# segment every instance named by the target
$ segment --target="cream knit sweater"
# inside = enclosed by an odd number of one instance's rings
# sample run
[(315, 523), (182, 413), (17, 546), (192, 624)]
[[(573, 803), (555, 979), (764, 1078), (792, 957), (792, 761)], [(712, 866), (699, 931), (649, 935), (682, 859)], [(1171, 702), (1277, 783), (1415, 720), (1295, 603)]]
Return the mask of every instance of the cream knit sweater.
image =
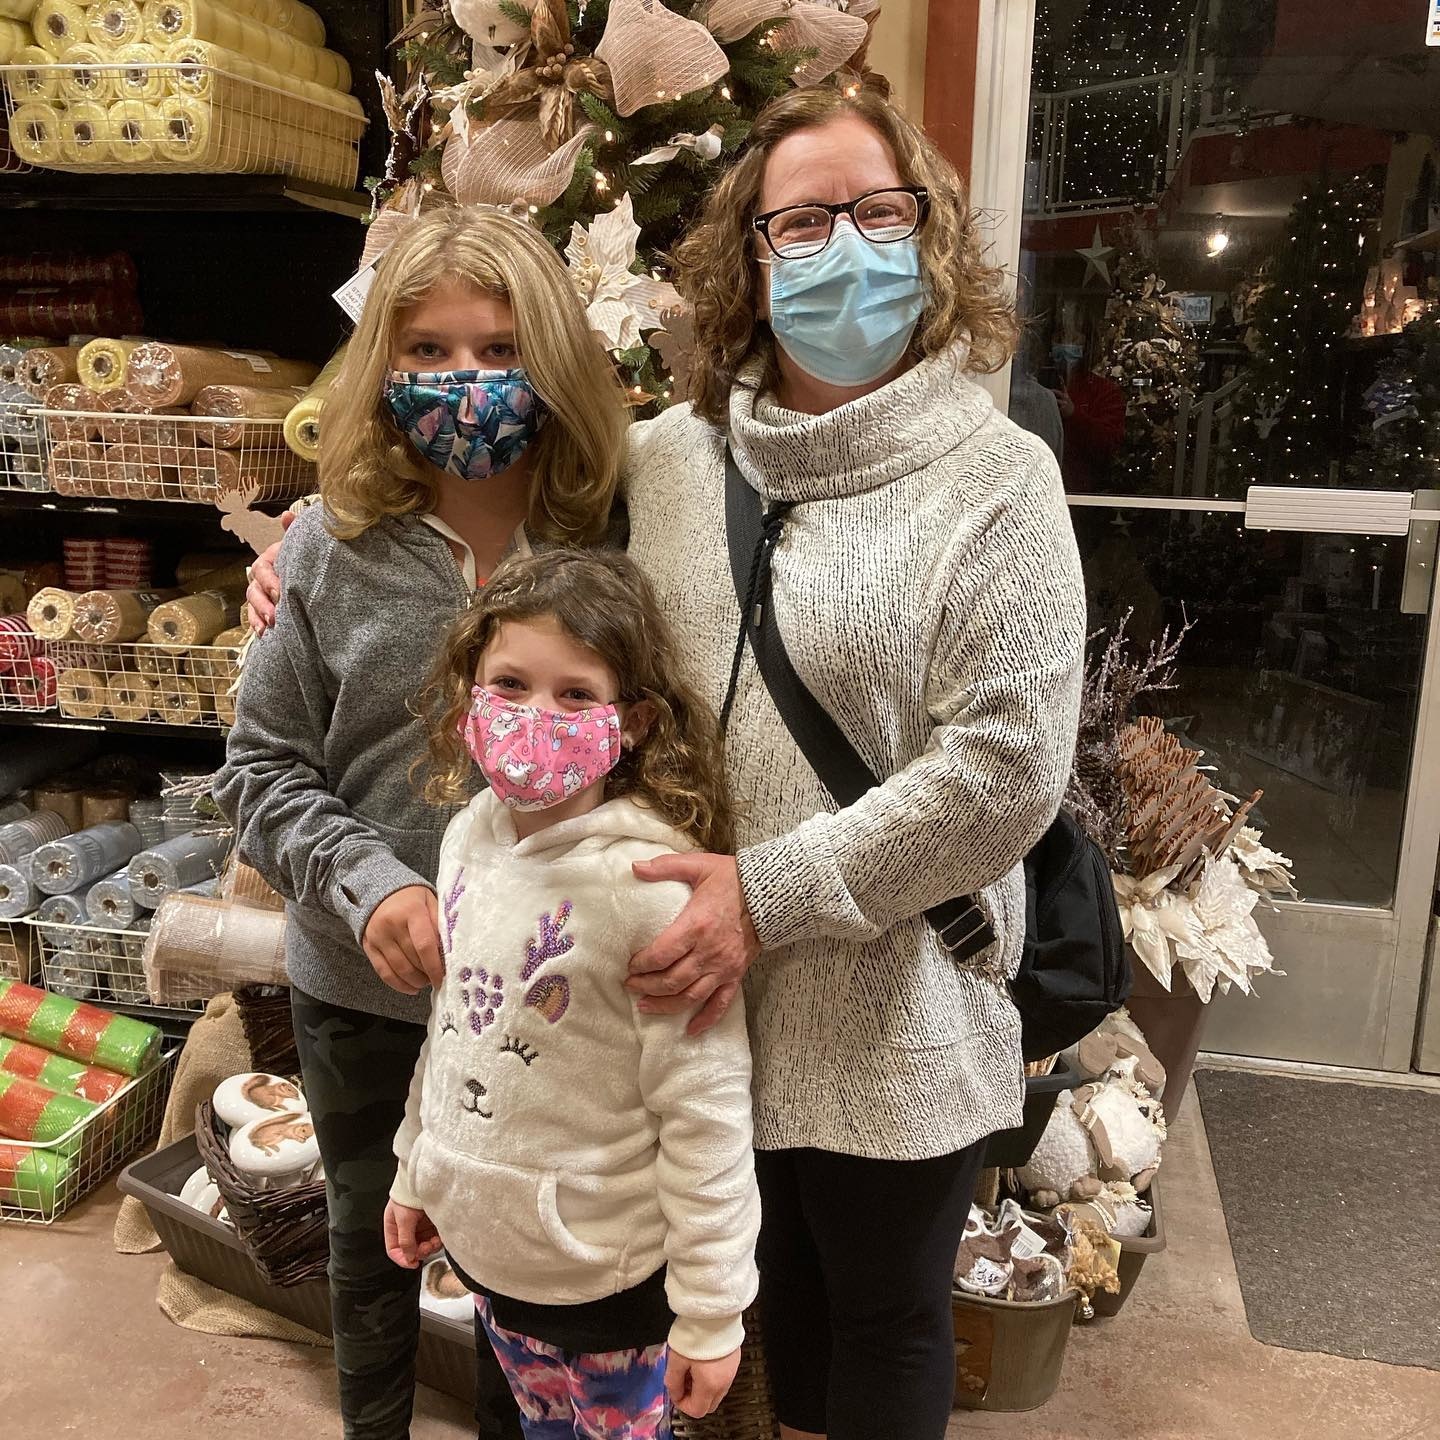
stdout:
[[(747, 649), (727, 744), (728, 770), (742, 813), (740, 871), (745, 898), (765, 949), (747, 981), (758, 1148), (816, 1147), (869, 1157), (911, 1159), (946, 1153), (1020, 1120), (1023, 1084), (1018, 1015), (1004, 990), (944, 955), (920, 913), (947, 897), (979, 891), (994, 923), (1006, 974), (1017, 966), (1025, 921), (1021, 859), (1055, 816), (1072, 760), (1085, 629), (1085, 602), (1078, 556), (1056, 465), (1045, 446), (995, 412), (987, 393), (963, 374), (963, 349), (922, 363), (875, 393), (819, 417), (786, 412), (756, 393), (757, 371), (744, 375), (731, 396), (730, 433), (739, 468), (764, 498), (798, 501), (773, 560), (776, 618), (798, 672), (886, 784), (839, 813), (781, 722)], [(689, 653), (693, 680), (715, 708), (722, 702), (739, 621), (725, 542), (723, 436), (682, 406), (634, 429), (626, 491), (632, 527), (630, 552), (652, 580)]]

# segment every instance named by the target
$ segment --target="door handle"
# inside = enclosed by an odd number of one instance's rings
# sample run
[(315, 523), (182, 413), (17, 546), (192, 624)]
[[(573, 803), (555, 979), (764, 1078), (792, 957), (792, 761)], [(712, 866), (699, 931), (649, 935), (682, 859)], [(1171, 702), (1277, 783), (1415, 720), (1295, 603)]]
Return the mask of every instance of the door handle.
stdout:
[(1438, 544), (1440, 540), (1440, 520), (1433, 516), (1440, 507), (1440, 490), (1415, 491), (1413, 504), (1416, 511), (1428, 512), (1411, 518), (1407, 539), (1400, 605), (1400, 613), (1422, 615), (1428, 613), (1433, 586)]

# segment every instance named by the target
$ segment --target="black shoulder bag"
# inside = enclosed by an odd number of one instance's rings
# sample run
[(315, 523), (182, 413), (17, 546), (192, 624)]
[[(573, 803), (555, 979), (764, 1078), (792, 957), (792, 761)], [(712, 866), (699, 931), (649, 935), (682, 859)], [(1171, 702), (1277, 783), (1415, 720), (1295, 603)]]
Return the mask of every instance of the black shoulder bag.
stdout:
[[(1022, 1050), (1027, 1061), (1051, 1055), (1081, 1039), (1124, 1002), (1130, 992), (1131, 974), (1108, 866), (1098, 847), (1063, 810), (1025, 860), (1027, 919), (1022, 959), (1009, 991), (1022, 1019)], [(788, 656), (771, 603), (771, 558), (792, 505), (778, 502), (765, 513), (761, 500), (742, 475), (726, 447), (726, 524), (731, 569), (742, 619), (721, 724), (728, 724), (747, 637), (769, 694), (793, 739), (838, 806), (851, 805), (880, 783), (831, 716), (804, 685)], [(975, 896), (960, 896), (924, 912), (942, 944), (958, 963), (972, 960), (996, 941), (993, 930)]]

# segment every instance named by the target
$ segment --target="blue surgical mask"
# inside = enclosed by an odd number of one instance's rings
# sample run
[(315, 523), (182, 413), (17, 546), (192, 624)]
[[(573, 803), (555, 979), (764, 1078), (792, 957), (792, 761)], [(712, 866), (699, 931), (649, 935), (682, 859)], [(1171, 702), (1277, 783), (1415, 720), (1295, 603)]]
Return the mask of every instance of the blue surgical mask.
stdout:
[(830, 245), (817, 254), (800, 258), (775, 258), (770, 267), (770, 325), (778, 344), (800, 369), (826, 383), (844, 386), (868, 385), (893, 369), (905, 354), (927, 298), (917, 239), (876, 244), (864, 238), (846, 218), (839, 218)]
[(394, 420), (423, 458), (440, 469), (467, 480), (480, 480), (500, 473), (516, 461), (544, 424), (550, 413), (523, 368), (504, 371), (464, 371), (429, 373), (390, 372), (384, 394)]

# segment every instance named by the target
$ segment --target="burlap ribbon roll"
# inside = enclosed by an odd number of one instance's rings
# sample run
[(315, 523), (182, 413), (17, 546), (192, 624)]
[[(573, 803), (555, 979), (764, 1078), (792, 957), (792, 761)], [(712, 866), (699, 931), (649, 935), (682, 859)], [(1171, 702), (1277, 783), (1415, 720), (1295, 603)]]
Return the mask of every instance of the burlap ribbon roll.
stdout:
[(114, 719), (133, 723), (147, 720), (156, 704), (156, 690), (149, 678), (136, 671), (123, 670), (110, 678), (107, 688), (106, 706)]
[[(83, 787), (73, 781), (54, 781), (35, 788), (34, 795), (36, 814), (49, 814), (61, 817), (65, 821), (66, 833), (83, 829)], [(52, 839), (61, 838), (55, 835)]]
[(160, 499), (165, 495), (167, 486), (178, 487), (178, 471), (173, 468), (167, 472), (157, 464), (150, 462), (144, 449), (138, 444), (118, 444), (104, 450), (102, 460), (109, 492), (118, 498), (137, 499)]
[(114, 643), (137, 639), (146, 634), (150, 616), (158, 606), (180, 597), (182, 591), (92, 590), (76, 598), (72, 629), (76, 638), (91, 643)]
[(82, 347), (76, 346), (38, 347), (27, 351), (18, 371), (22, 382), (33, 394), (42, 395), (52, 385), (78, 380), (78, 358)]
[(206, 644), (223, 630), (230, 628), (238, 621), (240, 598), (235, 593), (211, 590), (184, 597), (160, 606), (151, 614), (148, 625), (149, 640), (168, 654), (177, 654), (192, 646)]
[(27, 606), (26, 615), (33, 633), (42, 639), (49, 641), (65, 640), (71, 632), (75, 616), (75, 596), (66, 591), (53, 587), (46, 587), (36, 592)]
[[(100, 409), (97, 395), (81, 383), (69, 382), (48, 387), (42, 396), (46, 410), (90, 414)], [(52, 444), (89, 441), (97, 436), (99, 423), (95, 418), (64, 420), (51, 417), (46, 422)]]
[(110, 488), (113, 477), (107, 452), (103, 446), (95, 442), (81, 441), (65, 441), (52, 447), (48, 467), (50, 486), (59, 494), (69, 496), (102, 496), (112, 493)]
[[(224, 449), (249, 448), (253, 450), (276, 448), (285, 443), (285, 433), (280, 425), (245, 425), (245, 419), (283, 420), (309, 392), (299, 386), (276, 390), (244, 386), (219, 385), (205, 387), (196, 396), (192, 406), (193, 414), (209, 417), (230, 417), (237, 423), (194, 426), (197, 440)], [(323, 371), (316, 384), (325, 376)]]
[(166, 896), (158, 909), (145, 945), (143, 961), (150, 994), (160, 1003), (175, 1004), (246, 984), (289, 984), (284, 945), (285, 918), (282, 912), (181, 893)]
[(131, 798), (129, 792), (118, 788), (94, 788), (84, 791), (82, 816), (84, 829), (103, 823), (117, 823), (127, 821)]
[(133, 349), (127, 363), (126, 384), (137, 398), (156, 406), (190, 403), (201, 390), (210, 385), (242, 385), (273, 389), (307, 385), (318, 374), (319, 368), (311, 363), (235, 352), (149, 342)]
[(60, 671), (57, 683), (57, 697), (62, 713), (73, 718), (98, 719), (104, 712), (107, 702), (107, 683), (103, 673), (84, 667), (73, 667)]
[(160, 678), (155, 691), (155, 712), (167, 723), (177, 725), (193, 725), (203, 723), (210, 712), (194, 679), (178, 675)]

